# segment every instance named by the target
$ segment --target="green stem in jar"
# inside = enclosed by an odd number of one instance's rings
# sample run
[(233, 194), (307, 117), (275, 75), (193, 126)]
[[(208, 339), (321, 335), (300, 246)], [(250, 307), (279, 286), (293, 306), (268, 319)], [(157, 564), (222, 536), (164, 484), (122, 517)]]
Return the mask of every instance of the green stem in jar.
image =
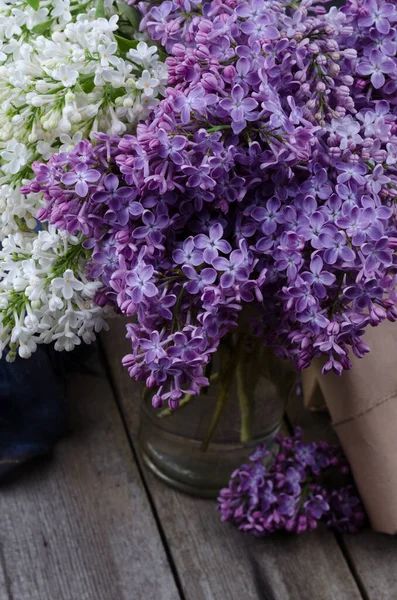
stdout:
[(241, 426), (240, 438), (242, 443), (248, 443), (252, 438), (252, 428), (253, 412), (252, 399), (247, 391), (247, 374), (245, 370), (244, 360), (247, 358), (244, 355), (244, 341), (243, 334), (241, 334), (242, 339), (240, 347), (239, 355), (237, 359), (236, 371), (237, 387), (237, 392), (240, 406)]
[(213, 414), (207, 434), (201, 445), (201, 449), (204, 453), (208, 448), (209, 444), (214, 434), (225, 407), (226, 407), (228, 396), (229, 398), (229, 389), (222, 386), (220, 386), (217, 398), (215, 410)]
[[(223, 357), (221, 355), (221, 362), (219, 372), (219, 385), (215, 409), (211, 420), (207, 434), (201, 446), (201, 451), (206, 451), (215, 432), (227, 403), (234, 378), (242, 341), (242, 336), (238, 334), (236, 343), (231, 349), (231, 353)], [(222, 351), (222, 345), (219, 350)]]

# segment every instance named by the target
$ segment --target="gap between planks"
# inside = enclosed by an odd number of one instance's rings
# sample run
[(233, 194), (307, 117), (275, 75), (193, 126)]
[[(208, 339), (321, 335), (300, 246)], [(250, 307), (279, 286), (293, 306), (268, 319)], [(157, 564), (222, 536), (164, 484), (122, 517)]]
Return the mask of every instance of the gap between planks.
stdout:
[(167, 541), (164, 529), (161, 523), (150, 488), (147, 482), (146, 477), (129, 429), (125, 417), (122, 407), (118, 389), (114, 382), (113, 376), (106, 355), (101, 338), (99, 339), (98, 346), (101, 359), (103, 365), (116, 402), (127, 439), (138, 470), (141, 478), (142, 484), (145, 490), (146, 494), (159, 534), (161, 540), (172, 572), (178, 592), (181, 600), (186, 600), (172, 553)]

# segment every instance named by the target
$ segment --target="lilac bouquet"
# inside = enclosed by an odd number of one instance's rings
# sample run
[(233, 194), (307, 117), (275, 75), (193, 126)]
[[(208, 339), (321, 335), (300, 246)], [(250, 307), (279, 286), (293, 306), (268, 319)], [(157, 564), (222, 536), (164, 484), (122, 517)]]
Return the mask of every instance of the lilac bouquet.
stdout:
[[(13, 290), (1, 300), (2, 347), (12, 339), (14, 353), (20, 344), (51, 342), (51, 309), (66, 310), (69, 327), (84, 310), (84, 298), (77, 303), (77, 295), (92, 282), (91, 295), (99, 311), (112, 309), (132, 317), (127, 329), (132, 351), (123, 360), (130, 374), (154, 390), (153, 402), (157, 407), (166, 402), (174, 409), (185, 395), (196, 395), (209, 383), (208, 366), (223, 337), (238, 326), (243, 309), (250, 307), (249, 325), (258, 339), (302, 370), (316, 357), (325, 356), (324, 372), (340, 373), (350, 367), (349, 351), (360, 357), (370, 350), (362, 339), (366, 327), (397, 318), (396, 272), (397, 124), (397, 9), (383, 0), (348, 0), (341, 9), (317, 1), (218, 0), (168, 0), (164, 2), (138, 2), (141, 32), (150, 43), (162, 46), (169, 75), (164, 89), (159, 88), (159, 75), (144, 68), (157, 49), (145, 44), (139, 55), (141, 78), (129, 84), (150, 99), (157, 88), (164, 97), (150, 106), (150, 116), (125, 135), (99, 132), (32, 165), (35, 178), (22, 186), (22, 194), (41, 198), (38, 219), (69, 244), (65, 257), (46, 278), (45, 288), (37, 289), (33, 263), (32, 283), (14, 282), (12, 273), (29, 257), (30, 248), (19, 249), (17, 238), (5, 246), (2, 286)], [(79, 332), (73, 329), (66, 349), (73, 347)], [(129, 104), (121, 94), (125, 113)], [(122, 62), (125, 42), (120, 48)], [(117, 88), (112, 97), (117, 104)]]
[(277, 436), (278, 449), (272, 452), (260, 445), (250, 457), (250, 463), (243, 465), (233, 473), (228, 487), (220, 491), (218, 508), (221, 514), (222, 521), (231, 522), (241, 530), (256, 536), (264, 536), (279, 531), (284, 531), (300, 533), (316, 529), (320, 522), (342, 533), (355, 533), (361, 529), (366, 521), (364, 509), (353, 484), (338, 488), (326, 484), (319, 478), (333, 471), (338, 471), (346, 475), (350, 470), (339, 446), (334, 446), (324, 442), (303, 443), (302, 432), (298, 427), (291, 437)]

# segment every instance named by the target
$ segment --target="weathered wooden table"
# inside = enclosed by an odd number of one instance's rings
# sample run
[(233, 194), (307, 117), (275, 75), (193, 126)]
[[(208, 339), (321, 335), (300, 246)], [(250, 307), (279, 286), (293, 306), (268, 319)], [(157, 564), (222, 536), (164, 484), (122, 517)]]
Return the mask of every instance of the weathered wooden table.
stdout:
[[(2, 485), (0, 492), (0, 600), (361, 600), (397, 600), (397, 539), (369, 532), (353, 536), (338, 536), (323, 530), (300, 536), (275, 536), (265, 539), (255, 539), (238, 532), (231, 526), (221, 523), (213, 501), (194, 499), (165, 487), (141, 466), (134, 442), (138, 419), (138, 391), (120, 365), (120, 358), (125, 348), (122, 323), (113, 323), (112, 334), (102, 337), (102, 348), (87, 368), (69, 377), (68, 396), (71, 407), (70, 433), (57, 445), (53, 458), (25, 469), (23, 475)], [(313, 437), (324, 437), (330, 433), (324, 417), (318, 418), (295, 410), (290, 419), (299, 421)]]

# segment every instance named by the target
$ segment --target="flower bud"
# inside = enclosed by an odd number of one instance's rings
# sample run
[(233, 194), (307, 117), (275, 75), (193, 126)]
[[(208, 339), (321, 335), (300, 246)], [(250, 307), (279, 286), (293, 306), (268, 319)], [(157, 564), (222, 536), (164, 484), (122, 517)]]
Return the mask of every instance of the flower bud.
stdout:
[(367, 86), (367, 81), (363, 79), (356, 79), (355, 81), (355, 85), (358, 89), (362, 89), (362, 90), (366, 88)]
[(5, 357), (7, 362), (11, 363), (15, 361), (17, 355), (15, 350), (10, 350)]
[(305, 95), (310, 93), (310, 84), (306, 82), (305, 82), (301, 85), (300, 89), (303, 94), (305, 94)]
[(81, 114), (77, 111), (75, 111), (72, 115), (70, 120), (71, 120), (72, 123), (79, 123), (82, 119), (82, 118)]
[(338, 334), (340, 330), (340, 324), (336, 321), (332, 321), (328, 324), (327, 329), (327, 333), (328, 335), (332, 335), (334, 336)]
[(18, 126), (22, 124), (24, 120), (23, 116), (20, 114), (18, 115), (14, 115), (11, 120), (14, 125), (18, 127)]
[(329, 67), (329, 72), (332, 77), (336, 76), (339, 74), (340, 70), (340, 66), (335, 63), (332, 62)]
[(387, 155), (386, 151), (382, 149), (377, 149), (379, 150), (376, 150), (371, 153), (373, 160), (377, 163), (382, 164), (386, 159)]
[(341, 30), (341, 35), (348, 37), (350, 37), (354, 32), (354, 28), (351, 26), (344, 26)]
[(326, 47), (329, 52), (334, 52), (338, 50), (339, 48), (338, 44), (337, 44), (336, 40), (335, 40), (331, 38), (326, 41)]
[(41, 96), (39, 95), (38, 95), (31, 97), (30, 100), (31, 105), (35, 107), (42, 107), (45, 103), (45, 99)]
[(41, 187), (39, 183), (35, 181), (32, 181), (29, 186), (30, 190), (28, 190), (32, 193), (38, 193), (41, 191)]
[(295, 73), (295, 77), (294, 77), (296, 81), (301, 82), (307, 81), (306, 80), (306, 73), (304, 70), (300, 70)]
[(368, 138), (364, 138), (364, 139), (361, 144), (362, 147), (366, 148), (370, 148), (372, 147), (374, 142), (373, 138), (369, 137)]
[(177, 409), (179, 406), (179, 400), (177, 400), (170, 398), (168, 402), (170, 408), (173, 410)]
[(72, 128), (71, 124), (69, 120), (65, 118), (62, 118), (59, 122), (58, 126), (61, 132), (66, 133), (70, 132)]
[(91, 119), (95, 117), (98, 113), (98, 106), (93, 104), (89, 104), (84, 107), (84, 114), (86, 119)]
[(342, 153), (341, 149), (338, 147), (332, 147), (331, 149), (330, 147), (329, 153), (330, 157), (334, 159), (340, 157)]
[(152, 398), (152, 404), (153, 408), (160, 408), (162, 405), (163, 404), (161, 396), (159, 394), (155, 394)]
[(360, 162), (360, 157), (356, 154), (351, 154), (348, 160), (348, 162), (352, 164), (356, 164)]
[(42, 80), (36, 82), (36, 90), (39, 94), (43, 94), (47, 92), (49, 89), (49, 84), (46, 82)]
[(134, 104), (134, 100), (132, 96), (125, 96), (124, 98), (120, 98), (120, 104), (121, 104), (126, 108), (131, 108)]
[(342, 51), (342, 55), (345, 56), (343, 57), (349, 60), (353, 60), (357, 59), (357, 50), (352, 48), (350, 48)]
[(205, 44), (200, 44), (196, 49), (195, 53), (196, 57), (200, 60), (207, 60), (211, 57), (210, 56), (209, 48), (204, 45)]
[(350, 87), (353, 85), (354, 81), (353, 77), (350, 75), (342, 75), (339, 80), (345, 85)]
[(313, 42), (308, 45), (308, 47), (309, 51), (314, 54), (316, 54), (320, 52), (320, 49), (317, 43)]
[(236, 70), (233, 65), (229, 65), (224, 68), (222, 75), (224, 80), (228, 82), (228, 83), (232, 83), (234, 81), (236, 73)]

